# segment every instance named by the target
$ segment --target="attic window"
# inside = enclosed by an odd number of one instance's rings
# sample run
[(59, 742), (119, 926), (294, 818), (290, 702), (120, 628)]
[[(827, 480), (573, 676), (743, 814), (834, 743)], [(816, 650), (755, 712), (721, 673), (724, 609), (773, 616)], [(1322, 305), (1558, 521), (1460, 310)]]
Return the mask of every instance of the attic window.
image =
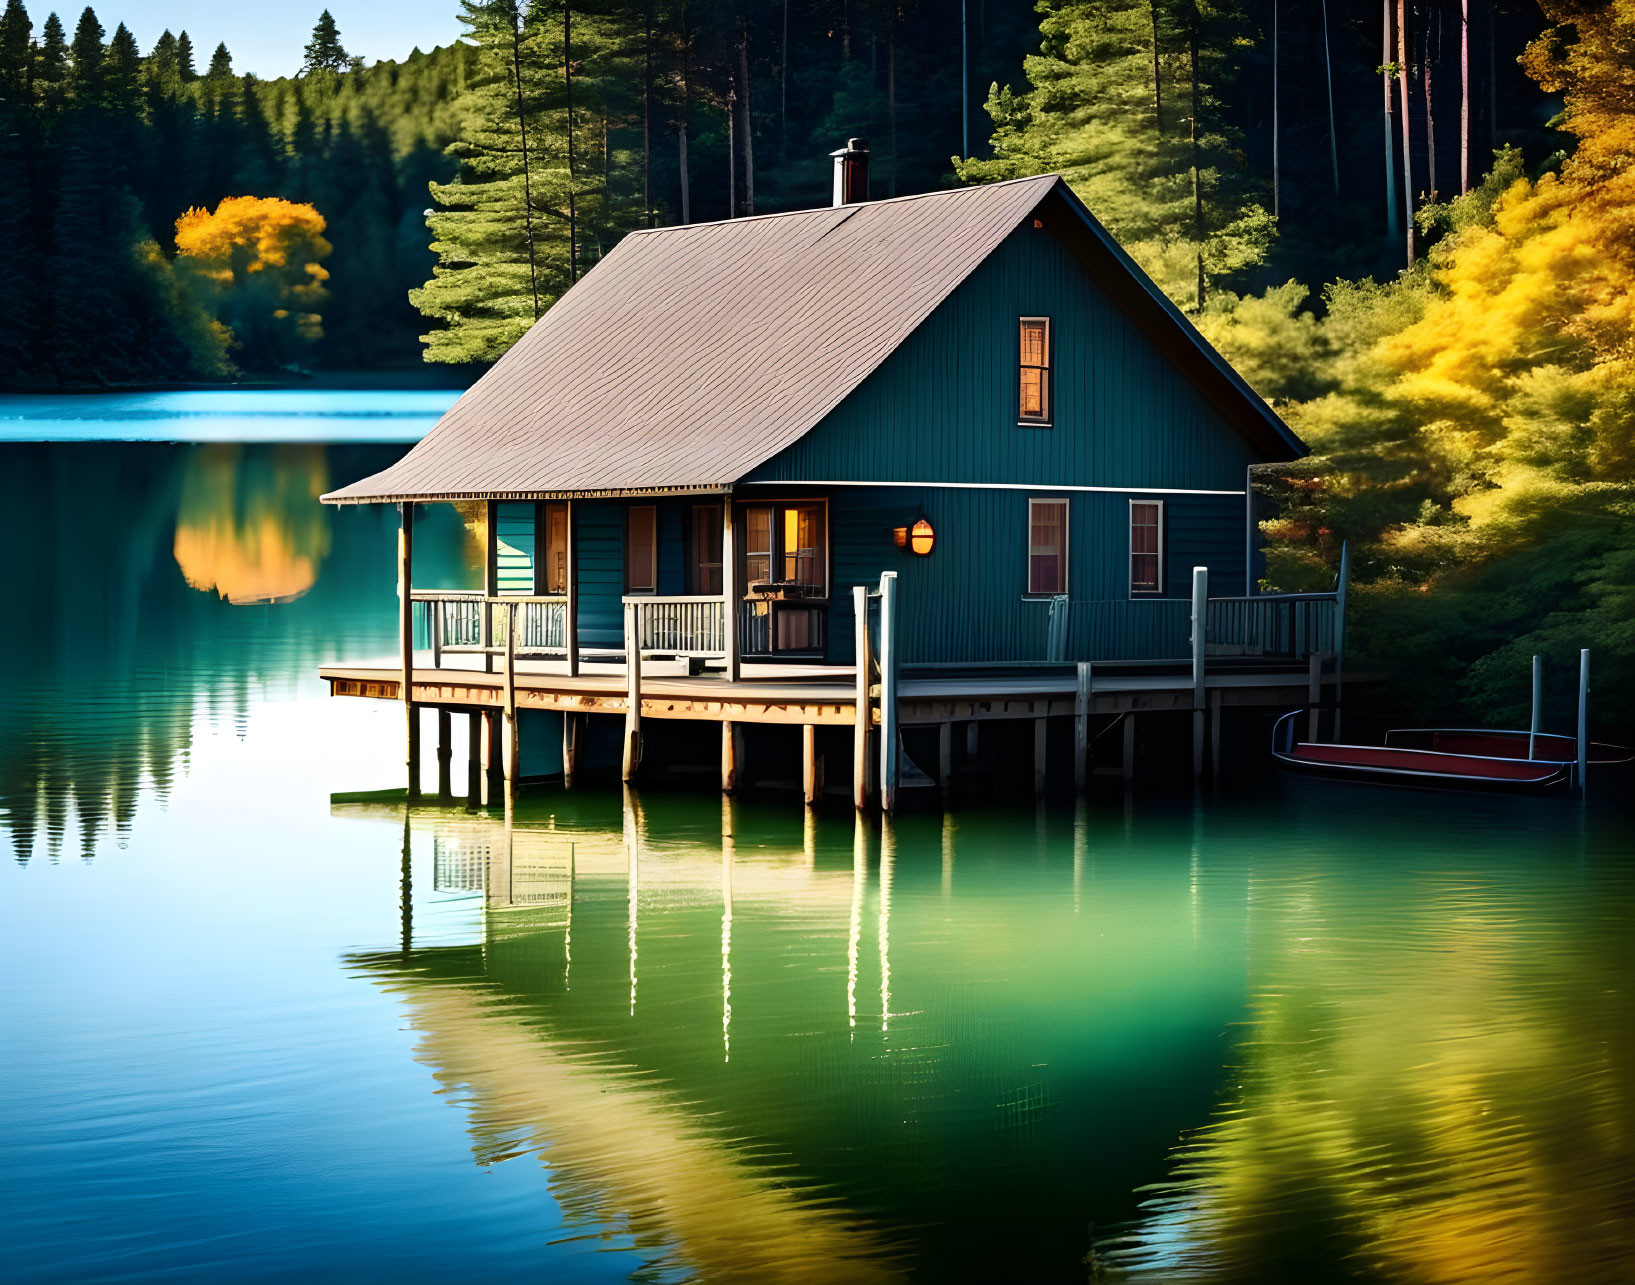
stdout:
[(1019, 386), (1019, 422), (1025, 425), (1047, 425), (1051, 422), (1050, 351), (1050, 320), (1042, 317), (1025, 317), (1020, 319)]

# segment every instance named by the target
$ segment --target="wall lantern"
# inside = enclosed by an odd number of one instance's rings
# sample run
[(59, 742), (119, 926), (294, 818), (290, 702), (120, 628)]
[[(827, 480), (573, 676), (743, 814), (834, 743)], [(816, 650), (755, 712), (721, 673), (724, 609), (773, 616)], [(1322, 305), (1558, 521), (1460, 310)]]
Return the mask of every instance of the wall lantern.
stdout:
[(909, 535), (909, 546), (915, 555), (926, 556), (932, 551), (935, 541), (935, 532), (930, 522), (922, 517), (914, 523)]

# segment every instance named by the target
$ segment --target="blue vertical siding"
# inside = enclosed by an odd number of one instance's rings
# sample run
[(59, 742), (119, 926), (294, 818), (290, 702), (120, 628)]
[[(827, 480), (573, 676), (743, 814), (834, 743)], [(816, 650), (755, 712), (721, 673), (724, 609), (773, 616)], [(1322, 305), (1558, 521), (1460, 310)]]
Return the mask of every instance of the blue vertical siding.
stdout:
[(624, 580), (623, 546), (624, 506), (618, 502), (578, 501), (575, 510), (576, 553), (578, 574), (577, 619), (578, 640), (581, 647), (619, 647), (623, 645), (622, 601)]

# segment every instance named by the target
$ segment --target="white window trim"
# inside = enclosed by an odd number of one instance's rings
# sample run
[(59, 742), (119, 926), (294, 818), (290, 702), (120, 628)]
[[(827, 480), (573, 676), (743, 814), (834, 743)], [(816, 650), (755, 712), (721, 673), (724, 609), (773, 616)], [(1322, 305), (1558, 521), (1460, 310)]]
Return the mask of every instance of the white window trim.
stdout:
[[(1164, 594), (1166, 543), (1165, 501), (1133, 498), (1129, 501), (1129, 518), (1127, 527), (1128, 558), (1126, 567), (1129, 596), (1133, 598), (1150, 598)], [(1137, 504), (1150, 505), (1157, 508), (1157, 586), (1151, 589), (1139, 588), (1135, 585), (1133, 563), (1135, 552), (1133, 547), (1134, 509)]]
[[(1068, 592), (1071, 581), (1071, 502), (1068, 496), (1041, 496), (1028, 498), (1027, 527), (1024, 549), (1024, 597), (1030, 600), (1045, 601)], [(1040, 504), (1060, 505), (1063, 509), (1061, 558), (1062, 562), (1062, 590), (1055, 592), (1034, 592), (1031, 586), (1032, 532), (1034, 507)]]
[(1021, 360), (1021, 327), (1032, 322), (1044, 325), (1044, 377), (1043, 386), (1044, 414), (1037, 418), (1022, 417), (1018, 403), (1018, 425), (1022, 427), (1051, 427), (1054, 421), (1053, 354), (1053, 325), (1050, 317), (1033, 315), (1018, 317), (1018, 377), (1023, 364)]

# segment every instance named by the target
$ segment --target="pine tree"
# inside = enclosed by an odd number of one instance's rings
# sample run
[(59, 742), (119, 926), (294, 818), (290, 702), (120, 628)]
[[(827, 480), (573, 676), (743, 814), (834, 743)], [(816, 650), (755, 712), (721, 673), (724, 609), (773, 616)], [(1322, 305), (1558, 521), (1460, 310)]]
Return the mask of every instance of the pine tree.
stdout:
[(67, 45), (63, 26), (57, 14), (52, 11), (42, 25), (41, 38), (37, 48), (34, 71), (35, 81), (49, 87), (56, 87), (66, 78), (68, 59)]
[(324, 9), (314, 27), (311, 38), (305, 47), (302, 71), (304, 75), (320, 70), (337, 73), (346, 71), (350, 57), (340, 41), (337, 25), (329, 10)]
[(4, 93), (7, 101), (20, 108), (28, 91), (31, 59), (30, 42), (32, 23), (21, 0), (8, 0), (4, 12), (0, 16), (0, 93)]
[(211, 58), (205, 78), (213, 82), (220, 82), (229, 79), (233, 76), (231, 54), (224, 42), (218, 44)]
[(175, 54), (178, 77), (182, 84), (190, 84), (198, 78), (194, 63), (194, 53), (190, 37), (184, 28), (176, 39)]

